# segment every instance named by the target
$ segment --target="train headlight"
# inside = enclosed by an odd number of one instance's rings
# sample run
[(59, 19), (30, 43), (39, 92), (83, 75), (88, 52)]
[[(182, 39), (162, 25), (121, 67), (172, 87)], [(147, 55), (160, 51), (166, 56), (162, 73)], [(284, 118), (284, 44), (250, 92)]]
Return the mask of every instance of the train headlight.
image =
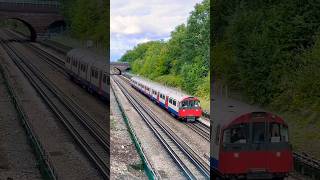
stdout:
[(237, 158), (239, 158), (239, 153), (234, 153), (234, 157)]
[(182, 110), (182, 112), (185, 112), (185, 110)]
[(276, 152), (276, 157), (280, 157), (281, 156), (281, 152)]

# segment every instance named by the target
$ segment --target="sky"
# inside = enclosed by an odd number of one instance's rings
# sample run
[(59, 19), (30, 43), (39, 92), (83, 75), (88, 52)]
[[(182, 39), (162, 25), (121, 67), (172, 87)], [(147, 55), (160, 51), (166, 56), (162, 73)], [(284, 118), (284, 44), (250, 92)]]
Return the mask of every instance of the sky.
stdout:
[(110, 51), (111, 61), (117, 61), (126, 51), (131, 49), (138, 44), (153, 40), (168, 40), (170, 37), (170, 32), (174, 30), (176, 26), (187, 22), (187, 19), (196, 4), (201, 2), (203, 0), (111, 0), (111, 14), (110, 19), (111, 29), (110, 33), (111, 37)]

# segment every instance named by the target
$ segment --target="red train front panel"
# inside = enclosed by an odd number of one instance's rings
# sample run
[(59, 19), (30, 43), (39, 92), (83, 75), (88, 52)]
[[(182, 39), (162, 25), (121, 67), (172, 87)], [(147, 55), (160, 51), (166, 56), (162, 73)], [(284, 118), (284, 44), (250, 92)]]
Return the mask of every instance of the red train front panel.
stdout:
[(220, 161), (219, 168), (221, 172), (226, 175), (245, 175), (251, 173), (259, 173), (264, 172), (272, 174), (276, 173), (285, 175), (292, 170), (293, 159), (291, 150), (284, 150), (282, 151), (249, 151), (235, 152), (237, 151), (231, 152), (221, 152), (219, 157)]
[(183, 119), (190, 117), (198, 118), (202, 116), (202, 109), (201, 109), (199, 100), (196, 98), (185, 98), (184, 100), (180, 102), (180, 106), (178, 114), (180, 118), (185, 118)]
[(265, 113), (257, 113), (252, 115), (248, 114), (242, 116), (236, 119), (222, 131), (221, 137), (218, 169), (224, 176), (243, 177), (247, 178), (252, 176), (253, 177), (263, 178), (267, 179), (275, 177), (286, 177), (293, 168), (293, 159), (291, 147), (288, 138), (288, 128), (284, 121), (277, 116)]

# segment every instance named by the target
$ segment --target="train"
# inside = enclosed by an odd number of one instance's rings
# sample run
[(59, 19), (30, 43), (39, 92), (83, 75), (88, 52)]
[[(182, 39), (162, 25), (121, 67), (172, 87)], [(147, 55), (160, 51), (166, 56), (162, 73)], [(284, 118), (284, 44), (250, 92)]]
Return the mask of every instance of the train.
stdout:
[(91, 93), (95, 93), (104, 100), (108, 100), (109, 98), (110, 79), (109, 74), (109, 64), (107, 58), (103, 56), (100, 56), (94, 53), (87, 49), (79, 48), (75, 48), (69, 51), (68, 51), (65, 63), (65, 71), (68, 75), (70, 79), (85, 88)]
[(136, 76), (132, 76), (130, 80), (131, 86), (136, 89), (143, 94), (160, 106), (166, 110), (175, 117), (180, 120), (183, 120), (189, 122), (195, 122), (198, 118), (202, 116), (202, 110), (200, 104), (200, 100), (196, 97), (188, 95), (178, 90), (151, 81), (141, 77)]
[(291, 145), (289, 141), (288, 126), (284, 119), (274, 114), (238, 101), (220, 97), (215, 97), (211, 109), (212, 114), (211, 139), (211, 153), (210, 157), (211, 175), (214, 179), (285, 179), (293, 169), (293, 154)]

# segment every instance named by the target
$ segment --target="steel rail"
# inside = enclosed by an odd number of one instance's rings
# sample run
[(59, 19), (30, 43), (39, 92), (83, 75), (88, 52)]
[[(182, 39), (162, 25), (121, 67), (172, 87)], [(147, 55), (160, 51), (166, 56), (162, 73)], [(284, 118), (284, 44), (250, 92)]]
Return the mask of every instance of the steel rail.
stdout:
[(210, 142), (210, 131), (205, 129), (205, 127), (204, 129), (202, 125), (199, 125), (203, 123), (197, 122), (194, 123), (190, 124), (191, 123), (186, 123), (186, 127), (187, 126), (202, 137), (209, 142)]

